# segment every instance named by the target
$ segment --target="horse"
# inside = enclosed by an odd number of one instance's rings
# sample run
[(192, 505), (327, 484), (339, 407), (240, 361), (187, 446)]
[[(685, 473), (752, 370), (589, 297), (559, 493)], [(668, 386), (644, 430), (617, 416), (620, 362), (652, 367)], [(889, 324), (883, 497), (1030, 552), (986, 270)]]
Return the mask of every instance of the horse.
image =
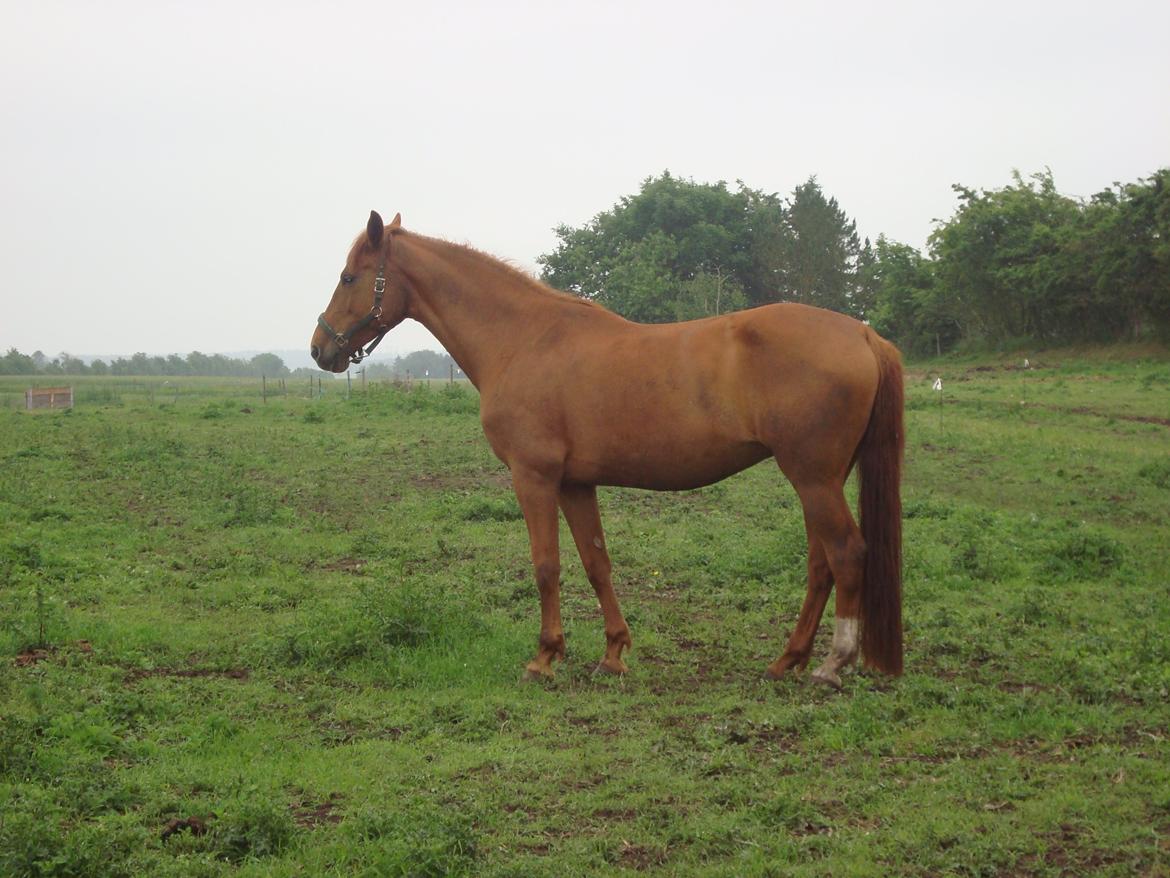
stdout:
[[(542, 617), (536, 655), (526, 666), (526, 679), (551, 679), (566, 650), (561, 617), (557, 509), (563, 514), (604, 616), (605, 652), (596, 671), (624, 675), (632, 639), (615, 594), (597, 498), (596, 486), (620, 486), (665, 491), (705, 487), (771, 457), (794, 487), (801, 503), (808, 545), (807, 593), (785, 651), (765, 669), (772, 680), (805, 670), (830, 592), (836, 586), (835, 627), (829, 654), (811, 677), (840, 690), (841, 672), (855, 663), (860, 649), (865, 666), (893, 676), (903, 671), (901, 506), (900, 477), (903, 454), (903, 373), (899, 351), (865, 324), (839, 313), (795, 303), (779, 303), (687, 322), (650, 325), (633, 323), (589, 300), (557, 290), (474, 248), (408, 232), (397, 214), (387, 226), (374, 211), (351, 247), (337, 286), (311, 337), (310, 354), (320, 368), (339, 374), (368, 355), (387, 332), (408, 317), (420, 322), (440, 341), (479, 392), (482, 428), (492, 450), (508, 469), (527, 528)], [(845, 500), (844, 485), (854, 466), (859, 470), (859, 525)]]

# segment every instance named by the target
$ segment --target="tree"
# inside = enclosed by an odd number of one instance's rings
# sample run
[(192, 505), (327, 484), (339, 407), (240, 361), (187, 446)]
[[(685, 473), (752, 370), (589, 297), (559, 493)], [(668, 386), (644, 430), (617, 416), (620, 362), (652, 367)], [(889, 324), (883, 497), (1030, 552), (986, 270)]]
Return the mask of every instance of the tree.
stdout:
[(253, 356), (249, 363), (251, 371), (254, 375), (264, 375), (270, 377), (280, 377), (287, 376), (289, 371), (281, 358), (277, 355), (270, 353), (263, 353)]
[(673, 304), (673, 320), (687, 320), (710, 316), (715, 316), (747, 307), (747, 299), (744, 291), (734, 277), (726, 273), (719, 267), (712, 272), (702, 271), (689, 281), (683, 281), (678, 287)]
[(638, 195), (626, 197), (581, 228), (557, 227), (560, 242), (556, 250), (537, 259), (543, 267), (542, 278), (554, 286), (594, 300), (631, 319), (648, 323), (679, 319), (680, 314), (700, 316), (749, 303), (748, 289), (755, 289), (751, 221), (760, 206), (776, 200), (748, 189), (740, 182), (738, 192), (731, 192), (725, 183), (702, 184), (665, 174), (645, 180)]
[(67, 353), (62, 353), (57, 361), (60, 365), (61, 371), (66, 374), (77, 375), (86, 374), (90, 372), (90, 368), (79, 358), (72, 356)]
[(0, 374), (19, 375), (35, 374), (38, 370), (32, 357), (21, 353), (15, 348), (10, 348), (0, 361)]
[(854, 224), (833, 200), (825, 197), (814, 177), (797, 188), (789, 202), (737, 182), (737, 191), (731, 191), (725, 183), (703, 184), (666, 174), (645, 180), (639, 193), (625, 198), (582, 228), (558, 227), (558, 249), (539, 258), (545, 282), (599, 302), (633, 320), (653, 322), (699, 317), (786, 299), (815, 304), (862, 316), (871, 296), (860, 284), (863, 253)]
[(595, 298), (600, 303), (632, 320), (647, 323), (665, 322), (673, 319), (676, 278), (674, 270), (679, 248), (674, 239), (664, 232), (655, 230), (644, 237), (630, 243), (621, 250), (608, 266), (605, 286)]
[(405, 356), (396, 357), (392, 364), (382, 363), (369, 364), (366, 368), (366, 374), (373, 378), (388, 377), (400, 380), (405, 379), (408, 375), (413, 378), (447, 379), (452, 374), (458, 378), (464, 377), (462, 371), (447, 353), (427, 350), (413, 352)]
[(777, 272), (785, 293), (791, 300), (864, 318), (864, 304), (857, 288), (859, 259), (861, 250), (855, 222), (847, 217), (834, 198), (826, 198), (815, 178), (811, 178), (796, 188), (786, 210), (787, 236), (782, 237), (778, 255), (781, 261)]
[(1170, 169), (1163, 169), (1146, 179), (1096, 194), (1083, 212), (1082, 224), (1075, 242), (1076, 271), (1084, 277), (1082, 310), (1091, 311), (1103, 318), (1106, 303), (1112, 305), (1109, 324), (1117, 337), (1141, 337), (1148, 331), (1170, 338)]
[(913, 247), (879, 236), (871, 261), (865, 266), (866, 284), (873, 292), (873, 305), (870, 312), (871, 322), (875, 329), (907, 351), (921, 354), (940, 353), (951, 348), (960, 338), (960, 327), (953, 315), (954, 307), (945, 290), (936, 281), (933, 263)]
[(999, 190), (976, 192), (961, 186), (953, 186), (961, 202), (955, 217), (931, 233), (930, 245), (940, 283), (950, 292), (957, 319), (964, 327), (966, 335), (991, 339), (1026, 337), (1051, 341), (1067, 335), (1072, 325), (1067, 310), (1076, 280), (1067, 270), (1066, 246), (1079, 215), (1078, 202), (1057, 193), (1050, 170), (1039, 173), (1026, 182), (1018, 172), (1013, 172), (1014, 184)]

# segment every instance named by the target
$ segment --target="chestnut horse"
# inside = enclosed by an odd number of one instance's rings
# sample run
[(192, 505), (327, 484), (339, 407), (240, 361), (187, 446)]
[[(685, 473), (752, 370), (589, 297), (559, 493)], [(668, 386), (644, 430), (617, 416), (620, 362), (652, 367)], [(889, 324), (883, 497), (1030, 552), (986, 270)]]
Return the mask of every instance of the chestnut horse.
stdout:
[[(708, 485), (771, 457), (794, 486), (802, 505), (808, 543), (807, 594), (786, 650), (766, 670), (773, 679), (806, 665), (830, 591), (836, 584), (835, 629), (830, 653), (812, 678), (839, 689), (841, 672), (862, 652), (866, 665), (893, 675), (902, 671), (900, 474), (903, 445), (903, 374), (898, 350), (867, 326), (845, 315), (798, 304), (774, 304), (712, 318), (662, 325), (635, 324), (593, 303), (553, 289), (472, 248), (407, 232), (397, 215), (388, 226), (372, 211), (366, 230), (354, 242), (333, 295), (311, 340), (311, 354), (321, 368), (340, 373), (363, 358), (388, 330), (409, 316), (429, 328), (479, 390), (482, 428), (495, 454), (507, 466), (526, 522), (541, 607), (538, 651), (526, 668), (529, 679), (551, 678), (554, 660), (563, 659), (557, 507), (562, 511), (603, 612), (607, 645), (598, 670), (624, 674), (622, 652), (633, 644), (613, 589), (596, 493), (598, 484), (676, 491)], [(847, 506), (843, 486), (855, 463), (860, 471), (860, 529)]]

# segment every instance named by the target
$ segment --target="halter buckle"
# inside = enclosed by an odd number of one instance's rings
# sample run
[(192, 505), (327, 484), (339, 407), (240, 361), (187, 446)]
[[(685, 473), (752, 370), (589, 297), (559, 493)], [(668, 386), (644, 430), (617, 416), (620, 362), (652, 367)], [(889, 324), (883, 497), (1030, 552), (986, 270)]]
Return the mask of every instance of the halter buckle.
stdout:
[(375, 294), (381, 294), (385, 292), (385, 286), (386, 278), (380, 274), (375, 278), (374, 285), (374, 290)]

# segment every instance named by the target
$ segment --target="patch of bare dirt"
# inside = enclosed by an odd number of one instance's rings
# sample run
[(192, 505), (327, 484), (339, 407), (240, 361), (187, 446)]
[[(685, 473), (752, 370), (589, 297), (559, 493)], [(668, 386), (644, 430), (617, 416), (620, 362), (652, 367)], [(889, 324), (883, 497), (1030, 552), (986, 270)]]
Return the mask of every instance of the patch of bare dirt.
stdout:
[(347, 557), (326, 562), (313, 561), (309, 562), (308, 567), (314, 569), (330, 572), (339, 572), (357, 575), (362, 573), (367, 562), (362, 559)]
[(156, 668), (152, 669), (137, 669), (129, 671), (123, 681), (128, 684), (148, 677), (197, 678), (220, 677), (239, 680), (245, 680), (249, 678), (250, 674), (249, 670), (244, 668), (217, 669), (207, 668)]
[(29, 667), (33, 666), (39, 662), (50, 658), (52, 650), (39, 648), (34, 648), (21, 653), (14, 658), (14, 664), (18, 667)]
[(1084, 415), (1111, 419), (1132, 422), (1151, 424), (1170, 427), (1170, 419), (1153, 416), (1107, 412), (1096, 410), (1086, 406), (1067, 407), (1045, 404), (1030, 404), (1034, 407), (1066, 414)]
[(188, 830), (192, 835), (201, 836), (208, 832), (208, 822), (216, 817), (214, 813), (202, 818), (195, 816), (172, 819), (166, 823), (161, 833), (161, 838), (164, 843), (173, 835)]
[(342, 816), (338, 811), (339, 804), (344, 797), (340, 792), (334, 792), (329, 794), (325, 801), (317, 803), (298, 801), (293, 802), (290, 808), (296, 826), (306, 829), (313, 829), (323, 825), (334, 825), (341, 822)]
[(357, 740), (397, 740), (405, 731), (402, 727), (392, 726), (381, 728), (372, 728), (357, 723), (342, 721), (331, 721), (316, 724), (315, 728), (322, 737), (322, 744), (327, 747), (342, 746)]
[[(59, 650), (55, 646), (29, 648), (14, 658), (14, 666), (24, 668), (31, 667), (42, 661), (49, 659)], [(63, 647), (66, 652), (74, 652), (86, 655), (93, 654), (93, 647), (91, 642), (87, 640), (79, 640)]]
[(1108, 851), (1092, 848), (1086, 850), (1082, 845), (1089, 840), (1088, 835), (1070, 824), (1062, 824), (1059, 829), (1040, 834), (1047, 846), (1043, 853), (1025, 855), (1010, 868), (999, 873), (1004, 878), (1047, 875), (1094, 875), (1107, 867), (1127, 859), (1126, 855), (1117, 851)]
[(663, 864), (667, 858), (664, 850), (651, 848), (647, 846), (634, 844), (623, 839), (618, 854), (618, 862), (621, 866), (638, 871), (645, 871)]

